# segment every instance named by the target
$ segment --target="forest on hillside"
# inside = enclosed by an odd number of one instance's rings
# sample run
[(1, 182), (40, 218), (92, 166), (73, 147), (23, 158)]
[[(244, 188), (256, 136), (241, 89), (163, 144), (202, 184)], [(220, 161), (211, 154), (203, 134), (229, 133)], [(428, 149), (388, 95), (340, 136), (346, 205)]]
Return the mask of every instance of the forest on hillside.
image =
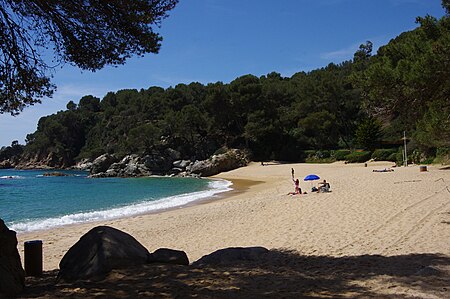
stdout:
[(364, 150), (362, 159), (369, 159), (376, 152), (380, 159), (400, 160), (403, 132), (408, 136), (409, 158), (415, 162), (430, 162), (437, 157), (448, 157), (450, 145), (450, 21), (448, 12), (440, 19), (428, 16), (416, 19), (419, 25), (415, 30), (402, 33), (372, 54), (372, 42), (361, 45), (351, 61), (334, 64), (308, 72), (299, 72), (290, 77), (283, 77), (275, 71), (264, 76), (244, 75), (227, 84), (218, 82), (205, 85), (195, 82), (167, 88), (151, 87), (147, 89), (110, 92), (101, 99), (86, 94), (77, 104), (70, 100), (66, 110), (41, 118), (37, 130), (26, 137), (26, 145), (21, 147), (16, 142), (0, 151), (0, 161), (19, 155), (24, 159), (42, 160), (52, 155), (51, 167), (69, 167), (83, 159), (93, 159), (106, 152), (121, 157), (129, 154), (148, 155), (162, 155), (168, 149), (177, 150), (185, 160), (205, 159), (224, 148), (239, 148), (249, 150), (254, 160), (312, 161), (339, 159), (339, 153), (354, 155)]

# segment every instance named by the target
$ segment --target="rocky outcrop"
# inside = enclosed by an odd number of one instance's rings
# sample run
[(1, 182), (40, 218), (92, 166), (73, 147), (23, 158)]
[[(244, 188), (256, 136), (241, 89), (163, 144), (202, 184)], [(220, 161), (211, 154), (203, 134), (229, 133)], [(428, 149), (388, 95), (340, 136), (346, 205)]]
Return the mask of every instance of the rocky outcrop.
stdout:
[(243, 262), (248, 261), (256, 261), (261, 258), (261, 256), (269, 252), (269, 250), (263, 247), (232, 247), (218, 250), (208, 255), (204, 256), (192, 264), (195, 266), (212, 265), (230, 264)]
[(73, 281), (83, 279), (102, 279), (113, 269), (117, 269), (146, 264), (149, 258), (149, 254), (148, 250), (129, 234), (108, 226), (99, 226), (94, 228), (80, 238), (78, 242), (70, 248), (63, 258), (60, 263), (60, 271), (58, 275), (58, 281)]
[(62, 169), (70, 167), (72, 165), (73, 161), (67, 158), (64, 154), (53, 152), (48, 153), (32, 155), (23, 154), (14, 166), (18, 169)]
[(108, 154), (103, 154), (95, 159), (92, 163), (90, 171), (91, 174), (96, 174), (104, 172), (106, 172), (111, 165), (112, 164), (117, 161), (116, 157), (112, 155)]
[(17, 242), (16, 233), (13, 231), (8, 229), (1, 218), (0, 220), (0, 298), (14, 296), (22, 292), (25, 286), (25, 275), (17, 248)]
[[(121, 161), (114, 161), (106, 159), (105, 155), (100, 156), (99, 158), (95, 159), (90, 168), (90, 177), (133, 177), (148, 176), (153, 174), (160, 175), (168, 174), (172, 166), (173, 161), (179, 159), (180, 153), (170, 148), (161, 153), (155, 153), (151, 155), (146, 155), (142, 157), (134, 154), (125, 156)], [(100, 167), (96, 165), (102, 165)]]
[(181, 265), (189, 265), (189, 261), (187, 256), (185, 252), (183, 251), (176, 250), (165, 248), (162, 248), (158, 249), (149, 255), (148, 262), (151, 263), (174, 264)]
[(53, 177), (51, 176), (58, 177), (62, 177), (71, 176), (71, 175), (61, 172), (47, 172), (42, 174), (44, 175), (42, 176), (47, 177)]
[(145, 159), (140, 158), (138, 155), (129, 155), (124, 157), (121, 161), (109, 164), (106, 168), (106, 164), (103, 168), (103, 171), (98, 172), (98, 168), (94, 167), (95, 160), (91, 169), (91, 177), (132, 177), (147, 176), (152, 174), (145, 164)]
[(196, 161), (185, 169), (189, 174), (197, 174), (201, 176), (211, 176), (217, 174), (221, 172), (228, 171), (247, 165), (249, 161), (247, 155), (243, 151), (236, 149), (230, 149), (226, 153), (217, 155), (213, 155), (210, 159), (201, 161)]
[(6, 169), (13, 168), (13, 164), (8, 160), (2, 160), (4, 161), (0, 161), (0, 169)]
[(91, 168), (93, 163), (92, 162), (90, 159), (82, 159), (82, 160), (76, 163), (72, 168), (73, 169), (83, 171), (89, 171)]
[[(108, 154), (104, 154), (98, 157), (93, 161), (85, 159), (70, 167), (71, 169), (84, 170), (90, 170), (90, 177), (96, 178), (107, 177), (137, 177), (155, 175), (167, 175), (199, 177), (211, 176), (226, 171), (232, 170), (247, 165), (249, 161), (248, 157), (245, 152), (237, 149), (233, 149), (229, 150), (223, 154), (214, 155), (208, 159), (199, 161), (193, 161), (184, 159), (180, 159), (181, 153), (169, 148), (161, 152), (155, 152), (150, 155), (141, 156), (134, 154), (128, 155), (119, 161), (116, 156)], [(50, 153), (47, 157), (43, 158), (37, 155), (33, 157), (25, 157), (16, 165), (12, 164), (6, 160), (0, 163), (0, 168), (5, 167), (14, 167), (24, 169), (44, 169), (67, 168), (65, 163), (56, 153)]]
[(170, 148), (168, 148), (160, 152), (155, 152), (150, 155), (144, 156), (143, 158), (145, 166), (155, 173), (160, 174), (167, 174), (171, 168), (174, 160), (179, 160), (181, 155), (180, 152)]

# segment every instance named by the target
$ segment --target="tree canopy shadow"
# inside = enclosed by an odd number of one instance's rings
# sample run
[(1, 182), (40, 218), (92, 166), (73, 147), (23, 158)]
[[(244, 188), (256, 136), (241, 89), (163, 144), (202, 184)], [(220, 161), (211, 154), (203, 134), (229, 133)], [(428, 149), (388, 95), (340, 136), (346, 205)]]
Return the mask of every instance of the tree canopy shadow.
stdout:
[(55, 284), (57, 271), (46, 272), (41, 278), (27, 278), (27, 288), (22, 297), (86, 297), (119, 298), (139, 297), (154, 298), (310, 298), (387, 297), (391, 298), (434, 297), (442, 298), (450, 294), (450, 257), (438, 254), (413, 254), (393, 256), (367, 255), (341, 257), (321, 256), (305, 256), (296, 252), (279, 250), (271, 250), (256, 261), (248, 261), (202, 266), (190, 266), (151, 264), (127, 269), (113, 270), (106, 279), (99, 281), (83, 281)]

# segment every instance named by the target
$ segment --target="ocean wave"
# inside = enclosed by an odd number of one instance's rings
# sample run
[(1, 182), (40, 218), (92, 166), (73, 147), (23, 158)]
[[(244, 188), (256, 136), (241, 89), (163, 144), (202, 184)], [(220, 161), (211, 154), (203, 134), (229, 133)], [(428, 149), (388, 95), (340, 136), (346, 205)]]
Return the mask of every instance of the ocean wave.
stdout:
[(6, 175), (8, 176), (0, 176), (0, 179), (23, 179), (26, 177), (14, 175), (12, 176)]
[(34, 220), (17, 223), (13, 223), (9, 225), (11, 229), (17, 232), (27, 232), (39, 230), (43, 230), (66, 225), (76, 224), (97, 221), (101, 221), (127, 217), (171, 208), (180, 207), (198, 200), (209, 198), (221, 193), (232, 190), (230, 181), (222, 180), (212, 180), (208, 185), (209, 189), (197, 192), (178, 195), (164, 198), (154, 201), (147, 201), (122, 207), (115, 208), (104, 210), (79, 213), (66, 215), (59, 217), (50, 218), (41, 220)]

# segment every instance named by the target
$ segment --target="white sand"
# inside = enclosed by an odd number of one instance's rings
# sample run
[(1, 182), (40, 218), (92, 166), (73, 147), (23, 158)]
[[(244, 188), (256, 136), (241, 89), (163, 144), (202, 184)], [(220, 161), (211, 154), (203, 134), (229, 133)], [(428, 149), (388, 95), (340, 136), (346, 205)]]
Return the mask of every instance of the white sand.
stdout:
[[(41, 239), (44, 243), (44, 268), (48, 270), (58, 268), (58, 264), (65, 252), (88, 230), (97, 225), (109, 225), (129, 233), (151, 251), (164, 247), (182, 250), (186, 252), (191, 262), (217, 249), (235, 246), (263, 246), (270, 249), (281, 248), (298, 251), (301, 255), (346, 256), (379, 254), (385, 256), (415, 253), (437, 253), (450, 257), (450, 171), (440, 170), (435, 166), (428, 167), (428, 172), (420, 172), (418, 166), (395, 168), (395, 172), (377, 173), (371, 170), (389, 167), (391, 163), (374, 162), (365, 167), (361, 164), (283, 164), (271, 163), (264, 167), (255, 162), (246, 167), (218, 175), (219, 178), (253, 180), (261, 183), (248, 186), (247, 190), (207, 203), (165, 212), (103, 222), (64, 227), (50, 230), (19, 234), (19, 249), (23, 253), (23, 241)], [(286, 194), (294, 189), (290, 176), (292, 166), (295, 170), (296, 177), (302, 178), (308, 174), (314, 173), (330, 182), (332, 192), (290, 196)], [(311, 183), (301, 180), (301, 189), (310, 191)]]

